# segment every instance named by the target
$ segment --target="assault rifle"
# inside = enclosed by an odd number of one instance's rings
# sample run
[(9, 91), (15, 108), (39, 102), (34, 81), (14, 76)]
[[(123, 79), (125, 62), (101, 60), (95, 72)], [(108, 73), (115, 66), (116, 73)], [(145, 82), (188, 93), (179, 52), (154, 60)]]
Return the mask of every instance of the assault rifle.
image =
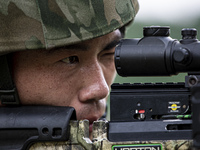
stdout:
[(169, 27), (161, 27), (153, 26), (144, 28), (144, 37), (140, 39), (123, 39), (116, 49), (115, 56), (115, 63), (118, 74), (122, 76), (166, 76), (175, 75), (183, 71), (188, 74), (185, 78), (185, 83), (155, 83), (113, 84), (110, 96), (110, 121), (95, 121), (93, 127), (93, 140), (89, 140), (89, 122), (86, 120), (76, 121), (75, 109), (68, 107), (26, 106), (9, 108), (5, 107), (0, 109), (0, 149), (13, 150), (25, 149), (36, 150), (50, 150), (69, 150), (78, 149), (82, 150), (86, 149), (91, 150), (158, 150), (187, 149), (200, 149), (200, 71), (200, 43), (196, 38), (197, 33), (196, 29), (182, 29), (182, 39), (179, 41), (169, 37)]

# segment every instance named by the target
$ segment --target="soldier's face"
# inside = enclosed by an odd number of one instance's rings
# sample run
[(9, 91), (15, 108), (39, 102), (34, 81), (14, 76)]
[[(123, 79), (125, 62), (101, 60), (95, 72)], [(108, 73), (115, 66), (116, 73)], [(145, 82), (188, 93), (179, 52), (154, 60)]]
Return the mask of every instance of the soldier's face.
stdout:
[(78, 44), (72, 45), (57, 49), (47, 50), (37, 50), (18, 52), (14, 53), (13, 58), (13, 73), (14, 81), (17, 87), (22, 104), (27, 105), (44, 105), (67, 106), (73, 106), (76, 110), (78, 120), (83, 119), (88, 119), (91, 123), (101, 117), (105, 110), (107, 97), (109, 93), (109, 88), (115, 77), (114, 56), (115, 47), (121, 38), (121, 34), (119, 30), (116, 31), (101, 37), (83, 42)]

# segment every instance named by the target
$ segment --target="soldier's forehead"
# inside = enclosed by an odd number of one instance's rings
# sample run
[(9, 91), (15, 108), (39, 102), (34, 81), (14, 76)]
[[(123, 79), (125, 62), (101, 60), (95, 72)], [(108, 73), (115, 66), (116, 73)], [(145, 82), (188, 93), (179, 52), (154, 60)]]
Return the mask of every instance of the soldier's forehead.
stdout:
[[(90, 47), (89, 43), (91, 43), (91, 40), (93, 40), (97, 39), (96, 37), (95, 39), (87, 40), (85, 41), (74, 44), (72, 44), (56, 48), (51, 48), (53, 49), (48, 50), (48, 53), (57, 53), (61, 51), (71, 50), (82, 51), (86, 51), (92, 48)], [(105, 36), (99, 37), (100, 38), (103, 40), (104, 44), (103, 46), (102, 44), (102, 50), (107, 50), (117, 45), (122, 37), (121, 33), (119, 32), (114, 32), (116, 33), (112, 32), (115, 34), (110, 33), (111, 34), (107, 34), (107, 36), (111, 35), (112, 34), (112, 36), (109, 36), (111, 37), (105, 40), (104, 39)]]

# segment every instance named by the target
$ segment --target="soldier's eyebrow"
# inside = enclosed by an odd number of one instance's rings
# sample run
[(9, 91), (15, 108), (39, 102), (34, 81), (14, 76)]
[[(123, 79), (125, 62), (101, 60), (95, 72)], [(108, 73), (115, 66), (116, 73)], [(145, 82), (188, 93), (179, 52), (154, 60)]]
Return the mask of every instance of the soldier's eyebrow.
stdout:
[(113, 48), (118, 45), (122, 37), (121, 33), (120, 35), (116, 35), (113, 39), (114, 40), (112, 40), (108, 43), (106, 45), (103, 49), (104, 50), (109, 50)]
[(119, 44), (120, 40), (113, 40), (113, 41), (107, 44), (106, 47), (105, 46), (103, 50), (109, 50), (113, 48)]
[(77, 43), (79, 44), (73, 44), (62, 47), (62, 49), (66, 50), (70, 49), (68, 50), (77, 50), (84, 51), (88, 50), (88, 46), (87, 45), (82, 43)]

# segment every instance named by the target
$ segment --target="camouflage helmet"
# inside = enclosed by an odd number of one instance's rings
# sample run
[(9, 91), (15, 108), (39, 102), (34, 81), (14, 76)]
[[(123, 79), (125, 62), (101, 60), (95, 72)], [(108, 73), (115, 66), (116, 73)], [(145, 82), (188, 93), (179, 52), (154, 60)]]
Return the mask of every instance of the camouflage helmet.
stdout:
[(71, 44), (103, 35), (113, 31), (118, 28), (123, 26), (132, 20), (133, 20), (138, 10), (138, 4), (137, 0), (1, 0), (0, 5), (0, 55), (5, 54), (11, 52), (30, 49), (39, 49), (43, 48), (46, 49), (63, 46)]

